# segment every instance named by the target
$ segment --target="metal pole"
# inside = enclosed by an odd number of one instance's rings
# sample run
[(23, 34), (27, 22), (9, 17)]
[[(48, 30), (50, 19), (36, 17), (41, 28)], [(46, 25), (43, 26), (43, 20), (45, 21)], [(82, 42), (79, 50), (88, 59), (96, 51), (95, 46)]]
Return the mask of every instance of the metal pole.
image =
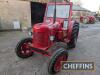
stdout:
[(54, 13), (54, 19), (53, 23), (57, 22), (56, 21), (56, 0), (55, 0), (55, 4)]

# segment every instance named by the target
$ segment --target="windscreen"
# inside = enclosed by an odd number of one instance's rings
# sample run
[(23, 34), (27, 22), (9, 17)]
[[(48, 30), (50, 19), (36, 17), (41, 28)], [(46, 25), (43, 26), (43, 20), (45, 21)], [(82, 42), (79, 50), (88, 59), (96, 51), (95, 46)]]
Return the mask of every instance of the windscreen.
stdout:
[[(56, 17), (61, 18), (68, 18), (69, 17), (70, 5), (56, 5)], [(54, 13), (55, 5), (48, 5), (47, 13), (47, 17), (53, 17), (54, 15)]]

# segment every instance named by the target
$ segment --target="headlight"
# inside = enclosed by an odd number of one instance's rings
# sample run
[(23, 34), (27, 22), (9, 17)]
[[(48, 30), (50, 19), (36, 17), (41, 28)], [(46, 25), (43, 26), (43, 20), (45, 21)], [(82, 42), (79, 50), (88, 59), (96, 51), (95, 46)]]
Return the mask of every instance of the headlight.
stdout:
[(53, 41), (55, 37), (54, 36), (50, 36), (50, 40)]
[(33, 35), (32, 28), (28, 28), (27, 31), (28, 31), (28, 35), (31, 36)]
[(29, 36), (32, 36), (32, 32), (30, 30), (28, 33)]

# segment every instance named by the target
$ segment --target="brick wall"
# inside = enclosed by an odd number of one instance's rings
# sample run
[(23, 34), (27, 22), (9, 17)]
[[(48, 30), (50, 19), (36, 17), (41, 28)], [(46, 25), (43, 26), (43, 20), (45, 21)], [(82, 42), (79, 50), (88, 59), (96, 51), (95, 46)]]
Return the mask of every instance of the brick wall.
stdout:
[(30, 2), (24, 1), (9, 0), (1, 0), (3, 1), (0, 0), (0, 28), (5, 30), (6, 29), (13, 29), (13, 21), (16, 20), (20, 21), (22, 28), (25, 27), (31, 26), (31, 15)]

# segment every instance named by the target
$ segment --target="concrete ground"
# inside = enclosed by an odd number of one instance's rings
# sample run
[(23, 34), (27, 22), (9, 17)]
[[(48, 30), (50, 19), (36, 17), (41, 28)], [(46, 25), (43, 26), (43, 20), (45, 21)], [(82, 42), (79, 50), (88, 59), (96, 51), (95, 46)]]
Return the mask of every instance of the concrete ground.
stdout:
[[(27, 59), (21, 59), (16, 56), (15, 51), (15, 47), (18, 41), (23, 38), (27, 36), (27, 35), (22, 32), (17, 31), (15, 32), (0, 32), (0, 75), (49, 75), (47, 71), (47, 65), (46, 63), (48, 62), (47, 58), (42, 56), (43, 55), (35, 54), (31, 57)], [(98, 21), (96, 24), (92, 24), (82, 25), (80, 27), (80, 32), (78, 41), (77, 46), (75, 49), (70, 51), (69, 54), (69, 59), (67, 60), (72, 61), (93, 61), (95, 64), (95, 71), (62, 71), (59, 73), (55, 75), (100, 75), (100, 24)]]

